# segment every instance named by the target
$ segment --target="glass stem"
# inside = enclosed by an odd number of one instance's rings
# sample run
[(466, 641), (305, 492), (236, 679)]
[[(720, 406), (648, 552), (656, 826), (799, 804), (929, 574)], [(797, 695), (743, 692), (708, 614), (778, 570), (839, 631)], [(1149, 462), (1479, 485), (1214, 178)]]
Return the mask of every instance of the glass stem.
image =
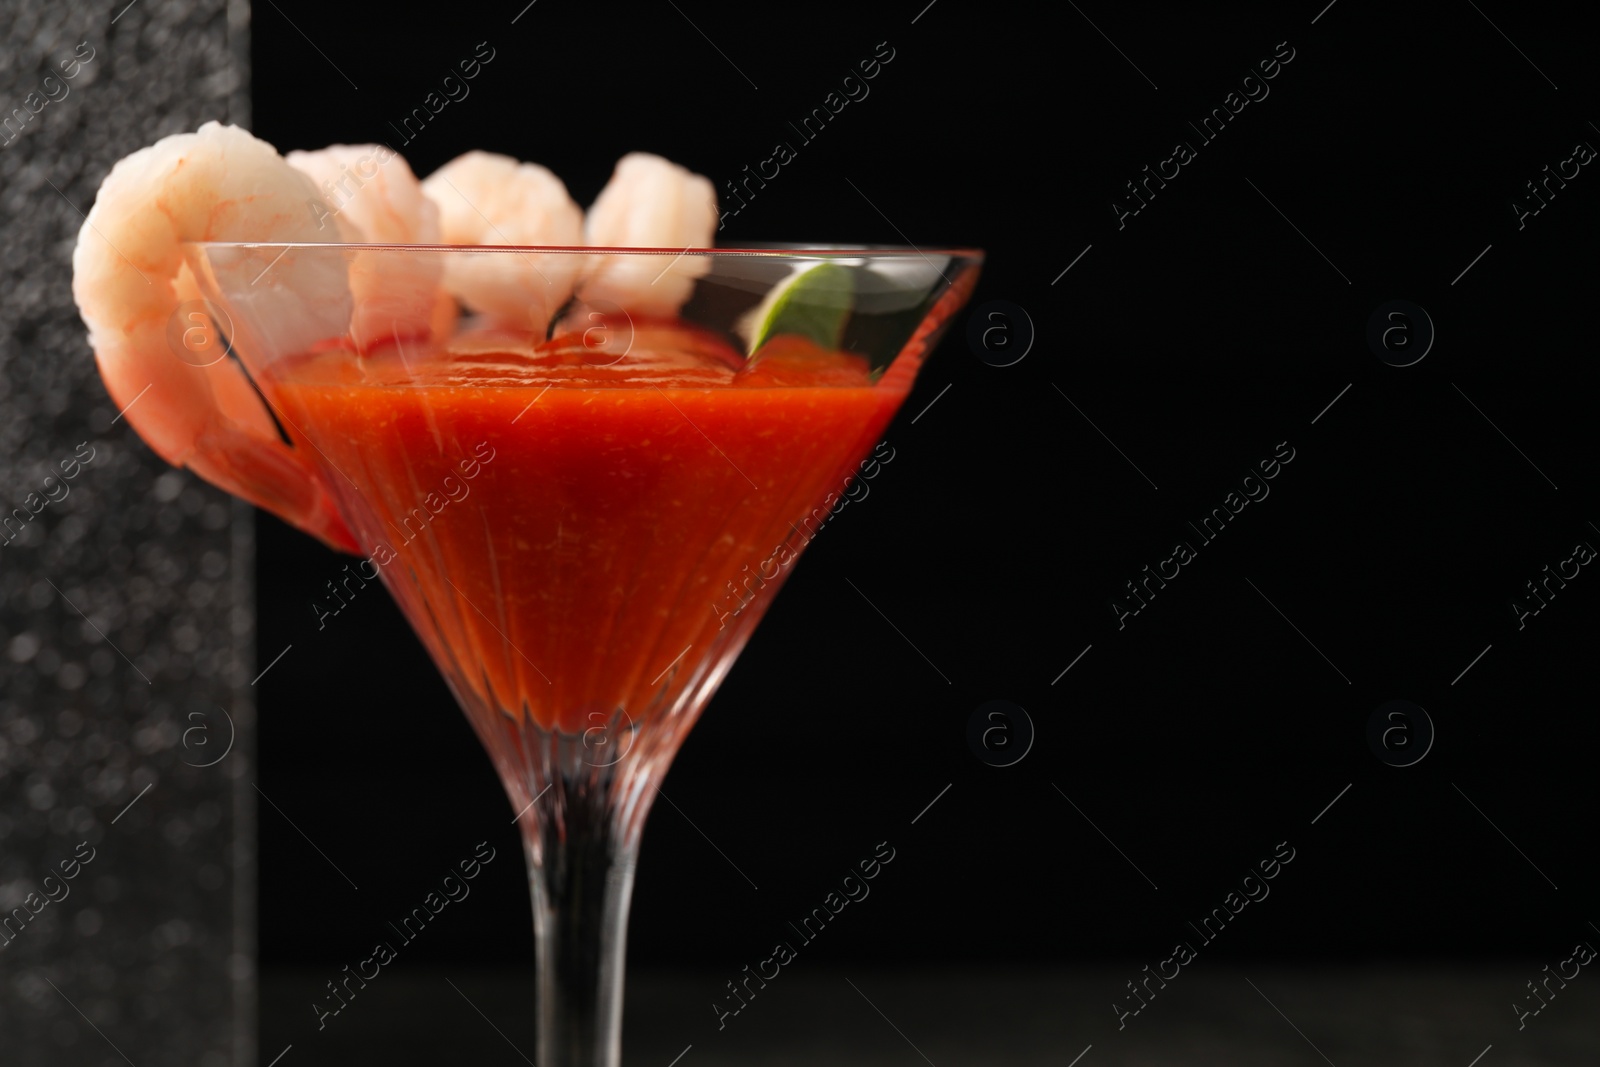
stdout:
[(555, 782), (554, 814), (522, 821), (534, 912), (536, 944), (538, 1016), (537, 1064), (541, 1067), (619, 1067), (627, 923), (638, 847), (638, 834), (625, 831), (604, 790), (567, 780)]

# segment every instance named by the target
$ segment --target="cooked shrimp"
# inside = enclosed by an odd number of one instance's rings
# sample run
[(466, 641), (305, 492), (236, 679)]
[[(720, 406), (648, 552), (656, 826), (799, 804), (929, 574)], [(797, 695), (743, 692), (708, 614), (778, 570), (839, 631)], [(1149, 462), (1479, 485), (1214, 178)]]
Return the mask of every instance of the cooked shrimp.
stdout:
[(331, 145), (318, 151), (291, 151), (284, 156), (286, 163), (315, 180), (330, 208), (329, 215), (340, 217), (356, 226), (365, 241), (384, 244), (439, 243), (439, 210), (426, 196), (404, 158), (385, 145)]
[[(543, 167), (476, 150), (460, 156), (429, 176), (421, 187), (438, 207), (443, 240), (448, 244), (581, 246), (583, 215), (559, 178)], [(583, 258), (574, 254), (454, 254), (446, 265), (445, 287), (470, 307), (505, 322), (543, 334), (552, 315), (567, 302)]]
[[(716, 194), (710, 181), (660, 157), (644, 153), (631, 153), (619, 160), (612, 177), (589, 210), (585, 222), (585, 243), (594, 246), (681, 249), (711, 247), (718, 221)], [(684, 255), (672, 260), (653, 256), (592, 256), (588, 274), (578, 287), (579, 298), (590, 306), (608, 300), (634, 315), (674, 316), (691, 294), (695, 280), (710, 268), (704, 257)]]
[[(385, 145), (332, 145), (318, 151), (288, 152), (285, 161), (317, 183), (329, 208), (317, 213), (320, 228), (332, 230), (337, 223), (353, 229), (350, 239), (379, 244), (435, 244), (441, 241), (438, 208), (425, 194), (404, 158)], [(350, 282), (355, 304), (350, 333), (361, 350), (376, 342), (431, 333), (448, 337), (455, 318), (455, 301), (439, 287), (445, 258), (441, 255), (390, 255), (357, 251), (351, 258)]]
[[(203, 314), (180, 306), (199, 293), (185, 260), (184, 241), (328, 242), (340, 238), (334, 229), (318, 229), (314, 207), (325, 204), (311, 180), (285, 163), (272, 147), (237, 128), (212, 122), (195, 133), (172, 135), (118, 162), (104, 180), (79, 235), (73, 258), (73, 290), (108, 393), (139, 434), (162, 458), (264, 508), (341, 550), (358, 550), (306, 448), (286, 446), (244, 372), (229, 358), (197, 366), (168, 339), (203, 324)], [(270, 283), (260, 286), (251, 310), (275, 325), (274, 338), (294, 352), (348, 331), (352, 306), (342, 263), (323, 256), (290, 257), (274, 265)], [(241, 254), (228, 271), (265, 272), (273, 252)]]

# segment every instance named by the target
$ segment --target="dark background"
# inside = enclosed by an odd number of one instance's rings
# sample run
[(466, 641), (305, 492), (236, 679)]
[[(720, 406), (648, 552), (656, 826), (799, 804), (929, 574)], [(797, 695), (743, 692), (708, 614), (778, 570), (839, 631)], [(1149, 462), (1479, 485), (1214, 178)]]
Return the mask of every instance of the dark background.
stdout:
[[(1232, 5), (1035, 6), (910, 3), (716, 7), (696, 0), (615, 9), (550, 0), (438, 11), (274, 1), (253, 12), (254, 131), (283, 150), (387, 139), (423, 175), (468, 148), (503, 152), (549, 165), (587, 205), (624, 151), (655, 150), (722, 183), (788, 139), (800, 152), (718, 239), (973, 244), (990, 256), (972, 307), (1000, 298), (1025, 307), (1038, 334), (1027, 359), (1006, 369), (983, 364), (953, 330), (887, 435), (897, 457), (812, 548), (681, 753), (646, 831), (630, 934), (630, 964), (740, 970), (884, 840), (898, 858), (811, 958), (844, 963), (1053, 963), (1130, 956), (1154, 962), (1283, 840), (1297, 858), (1211, 952), (1300, 962), (1525, 957), (1554, 962), (1594, 930), (1595, 609), (1600, 583), (1587, 569), (1519, 633), (1510, 602), (1525, 582), (1600, 536), (1592, 446), (1594, 177), (1589, 166), (1519, 232), (1509, 202), (1582, 139), (1598, 145), (1588, 42), (1561, 6), (1397, 5), (1348, 0), (1251, 10)], [(292, 647), (260, 683), (260, 787), (327, 855), (262, 806), (260, 919), (263, 966), (352, 964), (482, 839), (514, 858), (512, 812), (468, 725), (387, 596), (373, 588), (319, 631), (311, 603), (346, 560), (259, 516), (259, 664)], [(532, 963), (531, 924), (519, 862), (492, 863), (471, 898), (407, 952), (407, 964)], [(1396, 297), (1424, 306), (1438, 330), (1428, 358), (1407, 369), (1384, 365), (1364, 340), (1369, 314)], [(995, 697), (1022, 705), (1038, 732), (1027, 758), (1004, 770), (982, 764), (965, 740), (972, 709)], [(1366, 743), (1369, 713), (1393, 697), (1422, 705), (1438, 734), (1415, 767), (1385, 766)], [(1283, 440), (1296, 457), (1213, 545), (1185, 531)], [(1283, 40), (1296, 52), (1258, 101), (1204, 147), (1189, 129)], [(787, 131), (884, 40), (896, 57), (811, 145)], [(391, 127), (483, 40), (496, 57), (410, 146)], [(1200, 555), (1121, 631), (1108, 601), (1184, 538)], [(1120, 231), (1110, 201), (1183, 138), (1199, 156)]]

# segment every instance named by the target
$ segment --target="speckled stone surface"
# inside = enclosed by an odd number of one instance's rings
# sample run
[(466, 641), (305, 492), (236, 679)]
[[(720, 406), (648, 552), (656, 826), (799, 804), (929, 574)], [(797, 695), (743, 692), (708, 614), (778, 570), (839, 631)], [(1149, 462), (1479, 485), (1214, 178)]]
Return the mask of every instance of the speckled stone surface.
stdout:
[[(244, 122), (247, 14), (223, 0), (95, 4), (0, 0), (0, 116), (13, 119), (0, 135), (0, 232), (5, 236), (0, 285), (0, 506), (12, 521), (0, 535), (0, 907), (10, 922), (0, 931), (0, 1063), (13, 1067), (121, 1064), (217, 1067), (253, 1064), (253, 854), (249, 682), (252, 676), (251, 523), (249, 512), (187, 473), (170, 470), (137, 439), (101, 387), (70, 292), (72, 248), (99, 183), (114, 161), (162, 136), (214, 119)], [(62, 60), (79, 62), (75, 78), (63, 79)]]

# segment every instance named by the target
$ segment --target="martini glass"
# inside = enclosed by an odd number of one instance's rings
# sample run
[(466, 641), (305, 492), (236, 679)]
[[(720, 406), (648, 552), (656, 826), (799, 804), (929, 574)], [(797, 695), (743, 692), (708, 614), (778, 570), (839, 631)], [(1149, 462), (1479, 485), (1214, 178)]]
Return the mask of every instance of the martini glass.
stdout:
[[(715, 250), (201, 243), (187, 247), (188, 260), (219, 326), (295, 447), (311, 451), (346, 523), (368, 555), (360, 573), (380, 575), (445, 677), (499, 772), (522, 831), (536, 928), (538, 1062), (544, 1067), (615, 1067), (619, 1060), (626, 923), (641, 828), (669, 763), (805, 547), (905, 398), (922, 362), (974, 286), (982, 256), (973, 250), (798, 246)], [(435, 296), (444, 277), (466, 280), (500, 312), (494, 322), (466, 317)]]

